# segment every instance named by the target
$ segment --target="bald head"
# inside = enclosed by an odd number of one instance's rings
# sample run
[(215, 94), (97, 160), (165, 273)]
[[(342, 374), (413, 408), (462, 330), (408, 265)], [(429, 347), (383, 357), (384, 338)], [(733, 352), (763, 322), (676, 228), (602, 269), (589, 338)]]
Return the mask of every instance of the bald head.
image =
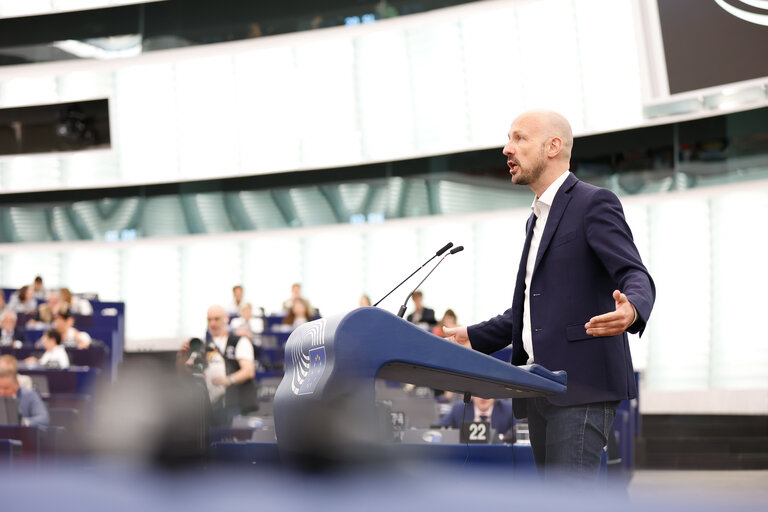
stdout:
[(573, 145), (573, 136), (570, 124), (564, 116), (554, 111), (543, 109), (536, 109), (522, 113), (517, 119), (521, 119), (525, 118), (531, 120), (541, 131), (541, 135), (545, 138), (556, 138), (561, 140), (561, 148), (557, 158), (569, 161)]
[(560, 176), (569, 169), (573, 137), (569, 122), (561, 115), (550, 110), (532, 110), (523, 113), (516, 118), (512, 124), (508, 135), (509, 139), (503, 150), (509, 166), (513, 184), (526, 185), (534, 191), (538, 197)]
[(227, 332), (228, 320), (228, 316), (224, 308), (219, 305), (213, 305), (208, 308), (207, 317), (208, 329), (211, 335), (215, 337), (225, 335)]

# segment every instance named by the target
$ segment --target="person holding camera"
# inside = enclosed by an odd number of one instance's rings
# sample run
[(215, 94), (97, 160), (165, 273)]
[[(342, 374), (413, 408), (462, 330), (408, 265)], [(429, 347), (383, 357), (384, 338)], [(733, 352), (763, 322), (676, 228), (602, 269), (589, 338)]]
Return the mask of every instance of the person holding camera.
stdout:
[(207, 319), (209, 339), (205, 343), (195, 339), (183, 342), (177, 357), (178, 366), (188, 371), (202, 370), (212, 407), (214, 425), (229, 425), (236, 415), (252, 412), (258, 409), (258, 399), (255, 378), (254, 348), (249, 338), (228, 333), (228, 316), (223, 306), (213, 305), (208, 310)]

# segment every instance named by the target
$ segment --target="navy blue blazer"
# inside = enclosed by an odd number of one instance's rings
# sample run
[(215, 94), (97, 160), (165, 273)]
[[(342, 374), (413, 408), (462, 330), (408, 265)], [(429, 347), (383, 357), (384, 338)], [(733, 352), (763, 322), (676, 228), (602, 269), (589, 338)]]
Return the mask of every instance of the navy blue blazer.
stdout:
[[(642, 334), (650, 315), (655, 298), (655, 286), (636, 248), (620, 202), (612, 192), (583, 182), (570, 174), (555, 196), (541, 240), (531, 281), (530, 300), (532, 337), (535, 362), (551, 370), (565, 370), (567, 374), (567, 393), (547, 397), (552, 404), (564, 406), (635, 398), (637, 393), (628, 341), (626, 333), (609, 337), (594, 337), (587, 334), (584, 326), (592, 317), (616, 310), (612, 294), (615, 289), (621, 290), (635, 307), (638, 317), (628, 332)], [(511, 364), (524, 366), (528, 358), (522, 343), (523, 310), (527, 253), (525, 248), (519, 266), (511, 309), (489, 320), (467, 327), (473, 349), (489, 354), (512, 344)], [(516, 400), (514, 404), (517, 418), (525, 417), (524, 401)], [(533, 214), (526, 225), (527, 232), (532, 229)]]
[[(508, 401), (496, 399), (490, 420), (491, 426), (497, 433), (503, 434), (510, 430), (514, 424), (514, 418), (512, 404)], [(465, 404), (462, 402), (455, 402), (452, 407), (451, 411), (441, 418), (437, 424), (440, 426), (449, 426), (455, 428), (461, 428), (462, 422), (470, 422), (474, 421), (475, 415), (475, 410), (474, 403), (467, 404), (465, 413)]]

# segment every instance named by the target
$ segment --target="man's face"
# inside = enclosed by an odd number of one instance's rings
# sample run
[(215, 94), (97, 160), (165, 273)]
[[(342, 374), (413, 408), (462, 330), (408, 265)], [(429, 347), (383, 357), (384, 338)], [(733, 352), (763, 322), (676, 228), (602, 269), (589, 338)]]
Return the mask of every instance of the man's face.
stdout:
[(543, 173), (548, 163), (545, 151), (545, 142), (540, 124), (536, 119), (529, 116), (521, 116), (514, 121), (508, 134), (509, 140), (503, 149), (503, 153), (506, 157), (512, 182), (519, 185), (530, 185), (536, 183)]
[(494, 399), (487, 399), (473, 396), (472, 399), (476, 408), (481, 412), (487, 411), (491, 406), (494, 402)]
[(242, 299), (243, 295), (243, 289), (240, 287), (237, 287), (233, 288), (233, 293), (235, 300), (235, 301), (239, 303)]
[(7, 397), (14, 397), (18, 391), (19, 387), (17, 380), (12, 377), (2, 377), (0, 380), (0, 396)]
[(214, 308), (210, 310), (209, 309), (207, 319), (209, 332), (214, 336), (220, 336), (226, 333), (227, 329), (227, 322), (228, 318), (223, 309), (218, 308)]

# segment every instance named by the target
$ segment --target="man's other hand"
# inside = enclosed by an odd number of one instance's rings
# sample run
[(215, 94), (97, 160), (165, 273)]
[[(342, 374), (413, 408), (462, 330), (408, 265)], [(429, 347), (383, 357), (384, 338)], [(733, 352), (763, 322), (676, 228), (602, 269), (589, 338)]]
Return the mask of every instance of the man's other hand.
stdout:
[(452, 327), (443, 327), (444, 338), (450, 341), (454, 342), (471, 349), (472, 347), (468, 335), (466, 327), (460, 326), (450, 328)]
[(613, 298), (615, 302), (615, 311), (607, 313), (591, 318), (589, 322), (585, 324), (586, 333), (595, 336), (611, 336), (620, 334), (627, 330), (636, 320), (636, 314), (634, 306), (629, 302), (625, 294), (621, 293), (618, 289), (613, 292)]

